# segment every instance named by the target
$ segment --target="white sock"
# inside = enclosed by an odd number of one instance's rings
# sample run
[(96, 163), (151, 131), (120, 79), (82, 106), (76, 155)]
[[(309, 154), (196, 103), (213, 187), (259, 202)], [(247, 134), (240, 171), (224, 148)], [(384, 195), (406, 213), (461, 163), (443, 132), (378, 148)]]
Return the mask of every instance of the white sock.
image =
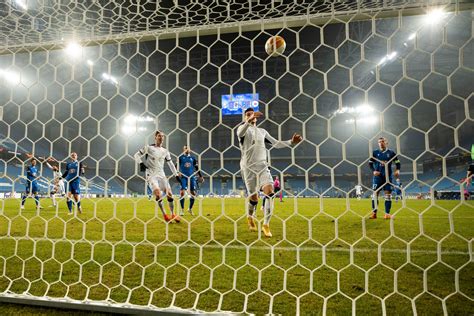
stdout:
[(264, 213), (265, 213), (264, 218), (264, 224), (268, 226), (271, 219), (273, 210), (273, 198), (264, 197), (268, 200), (265, 202)]
[(162, 200), (161, 199), (157, 201), (159, 202), (157, 202), (160, 209), (163, 215), (166, 215), (166, 212), (165, 212)]

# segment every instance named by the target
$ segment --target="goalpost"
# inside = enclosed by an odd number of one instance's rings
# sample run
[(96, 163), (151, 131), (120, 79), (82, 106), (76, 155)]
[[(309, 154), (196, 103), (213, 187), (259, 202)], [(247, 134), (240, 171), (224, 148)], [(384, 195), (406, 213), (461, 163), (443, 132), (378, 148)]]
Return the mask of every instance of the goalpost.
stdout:
[[(328, 2), (302, 1), (165, 1), (115, 4), (107, 1), (11, 1), (3, 4), (5, 14), (0, 17), (0, 289), (0, 301), (54, 307), (130, 313), (174, 313), (337, 314), (341, 313), (408, 314), (474, 314), (472, 230), (474, 204), (468, 199), (471, 188), (460, 182), (469, 164), (474, 122), (472, 106), (474, 69), (473, 4), (466, 0), (421, 2), (383, 1)], [(224, 115), (223, 99), (244, 95), (265, 114), (259, 125), (277, 139), (290, 139), (294, 131), (303, 136), (303, 142), (291, 149), (269, 149), (271, 175), (280, 177), (283, 196), (275, 200), (271, 239), (247, 229), (245, 188), (240, 171), (240, 152), (236, 131), (243, 118), (239, 115)], [(165, 144), (175, 162), (185, 145), (190, 146), (205, 180), (199, 186), (194, 215), (186, 214), (180, 223), (165, 224), (155, 201), (148, 201), (145, 177), (133, 157), (140, 147), (154, 142), (153, 132), (159, 129), (166, 135)], [(371, 219), (372, 174), (367, 164), (379, 137), (385, 137), (401, 161), (400, 198), (392, 202), (393, 220)], [(52, 156), (63, 166), (73, 150), (87, 167), (81, 182), (83, 213), (68, 217), (65, 198), (57, 197), (57, 207), (50, 207), (49, 194), (53, 187), (53, 174), (44, 164)], [(38, 159), (43, 209), (37, 211), (30, 200), (21, 211), (19, 198), (30, 152)], [(282, 56), (269, 57), (264, 44), (273, 35), (280, 35), (288, 45)], [(180, 190), (167, 170), (175, 198)], [(261, 229), (262, 212), (258, 203), (256, 220)], [(379, 214), (385, 207), (380, 196)]]

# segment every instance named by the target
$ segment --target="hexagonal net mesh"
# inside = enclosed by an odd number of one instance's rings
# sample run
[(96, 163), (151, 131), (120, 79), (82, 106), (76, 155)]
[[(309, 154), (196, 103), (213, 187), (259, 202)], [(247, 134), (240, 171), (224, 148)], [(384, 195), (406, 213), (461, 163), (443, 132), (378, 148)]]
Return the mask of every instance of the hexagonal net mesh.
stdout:
[[(102, 1), (64, 2), (7, 0), (0, 20), (2, 51), (0, 58), (0, 290), (2, 296), (68, 302), (186, 312), (190, 311), (297, 314), (387, 313), (410, 314), (474, 314), (472, 233), (474, 204), (469, 198), (471, 183), (463, 180), (470, 162), (474, 127), (473, 112), (474, 52), (472, 3), (439, 1), (437, 8), (414, 2), (389, 1), (379, 2), (249, 1), (168, 2), (118, 5)], [(148, 190), (149, 176), (138, 164), (158, 157), (153, 146), (145, 147), (150, 158), (134, 156), (145, 145), (154, 143), (157, 128), (165, 135), (164, 146), (180, 172), (191, 169), (191, 181), (177, 184), (170, 165), (164, 168), (175, 201), (158, 202)], [(271, 144), (259, 147), (268, 162), (253, 189), (267, 183), (262, 192), (246, 191), (251, 177), (248, 166), (241, 167), (241, 147), (247, 154), (264, 136)], [(257, 106), (264, 115), (257, 120), (261, 130), (246, 126), (234, 107)], [(271, 58), (265, 51), (265, 42), (276, 34), (287, 42), (284, 54)], [(164, 202), (164, 211), (182, 212), (180, 222), (164, 220), (159, 203)], [(77, 201), (62, 194), (62, 183), (66, 192), (81, 190), (81, 213)], [(270, 199), (268, 185), (278, 175), (281, 189)], [(299, 145), (276, 141), (291, 139), (294, 132), (303, 135)], [(248, 193), (260, 195), (259, 205), (249, 207)], [(189, 145), (200, 173), (182, 150)], [(255, 207), (252, 218), (257, 229), (249, 229), (248, 210)], [(390, 151), (378, 150), (379, 138), (383, 136)], [(68, 157), (75, 151), (82, 166), (75, 165)], [(67, 174), (79, 170), (79, 186)], [(376, 178), (368, 163), (372, 156), (371, 167), (387, 175)], [(66, 182), (52, 168), (65, 172)], [(378, 207), (378, 219), (368, 219)], [(384, 220), (384, 210), (394, 217)]]

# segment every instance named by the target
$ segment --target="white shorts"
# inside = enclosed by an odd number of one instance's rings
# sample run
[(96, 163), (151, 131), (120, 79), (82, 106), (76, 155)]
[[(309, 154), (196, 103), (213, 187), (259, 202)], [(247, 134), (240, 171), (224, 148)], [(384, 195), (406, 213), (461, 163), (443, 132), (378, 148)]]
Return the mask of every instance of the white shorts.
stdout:
[(63, 194), (65, 194), (65, 186), (64, 181), (60, 180), (59, 180), (57, 184), (57, 186), (56, 193)]
[(54, 193), (57, 194), (61, 194), (61, 195), (65, 194), (65, 185), (63, 180), (57, 180), (54, 186)]
[(154, 192), (157, 188), (165, 194), (167, 189), (171, 189), (168, 179), (166, 177), (158, 176), (150, 176), (149, 178), (148, 176), (147, 183)]
[(246, 186), (247, 191), (250, 195), (258, 193), (262, 187), (269, 184), (273, 185), (273, 180), (270, 172), (267, 166), (258, 171), (254, 171), (256, 169), (242, 168), (242, 172), (243, 180)]

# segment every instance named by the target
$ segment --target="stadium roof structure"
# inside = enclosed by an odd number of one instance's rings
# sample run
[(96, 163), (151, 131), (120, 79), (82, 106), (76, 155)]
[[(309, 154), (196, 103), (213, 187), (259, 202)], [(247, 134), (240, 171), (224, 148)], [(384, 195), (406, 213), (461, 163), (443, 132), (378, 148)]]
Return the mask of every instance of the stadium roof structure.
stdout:
[(469, 3), (469, 0), (435, 0), (425, 1), (403, 0), (375, 1), (350, 0), (346, 1), (282, 0), (161, 0), (157, 1), (143, 0), (130, 1), (104, 0), (8, 0), (0, 2), (0, 49), (45, 45), (73, 39), (77, 41), (88, 40), (103, 41), (133, 33), (161, 32), (170, 34), (176, 29), (182, 30), (187, 28), (194, 30), (200, 27), (211, 28), (215, 25), (253, 23), (280, 19), (291, 25), (291, 17), (298, 17), (301, 21), (301, 16), (330, 18), (336, 15), (378, 12), (383, 11), (390, 13), (397, 9), (421, 9), (427, 6)]

